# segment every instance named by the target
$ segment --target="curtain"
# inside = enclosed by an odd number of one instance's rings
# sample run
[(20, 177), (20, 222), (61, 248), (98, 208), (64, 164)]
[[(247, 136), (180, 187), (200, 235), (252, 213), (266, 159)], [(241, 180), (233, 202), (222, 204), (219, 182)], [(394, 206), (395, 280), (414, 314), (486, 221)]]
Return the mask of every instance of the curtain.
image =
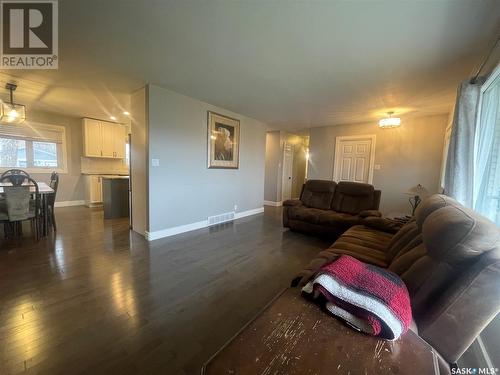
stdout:
[(476, 134), (476, 152), (474, 186), (474, 209), (500, 225), (500, 74), (490, 85), (489, 83), (482, 95), (482, 99), (478, 127)]
[(465, 81), (460, 84), (457, 93), (457, 97), (455, 107), (445, 172), (444, 189), (445, 194), (454, 198), (461, 203), (469, 207), (473, 206), (474, 159), (474, 149), (476, 125), (479, 98), (482, 82), (477, 82), (472, 85), (469, 81)]

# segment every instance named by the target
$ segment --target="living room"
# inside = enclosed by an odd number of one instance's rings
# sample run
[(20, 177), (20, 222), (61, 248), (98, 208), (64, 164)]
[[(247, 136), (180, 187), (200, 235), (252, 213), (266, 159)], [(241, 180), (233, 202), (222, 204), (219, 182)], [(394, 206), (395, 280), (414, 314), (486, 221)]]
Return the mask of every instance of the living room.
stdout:
[[(2, 44), (0, 136), (0, 219), (3, 229), (0, 239), (0, 327), (4, 349), (0, 355), (0, 373), (207, 373), (443, 373), (488, 372), (500, 367), (498, 302), (500, 297), (499, 190), (500, 3), (496, 0), (430, 1), (218, 1), (214, 2), (46, 1), (39, 4), (2, 0)], [(363, 292), (380, 310), (357, 310)], [(397, 294), (398, 306), (390, 305)]]

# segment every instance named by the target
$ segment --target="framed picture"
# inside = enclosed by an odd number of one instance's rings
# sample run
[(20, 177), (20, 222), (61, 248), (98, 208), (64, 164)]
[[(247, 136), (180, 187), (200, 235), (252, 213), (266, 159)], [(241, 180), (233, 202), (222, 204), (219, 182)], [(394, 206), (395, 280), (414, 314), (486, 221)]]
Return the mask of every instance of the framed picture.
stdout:
[(240, 121), (229, 117), (218, 114), (214, 112), (208, 111), (208, 168), (217, 168), (238, 169), (239, 165)]

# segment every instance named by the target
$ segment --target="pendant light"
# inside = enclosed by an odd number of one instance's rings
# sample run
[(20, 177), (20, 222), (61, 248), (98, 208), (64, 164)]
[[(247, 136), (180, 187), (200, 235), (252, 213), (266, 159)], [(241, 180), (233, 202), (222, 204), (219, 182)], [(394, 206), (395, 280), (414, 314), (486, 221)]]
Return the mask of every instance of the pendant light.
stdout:
[(384, 118), (379, 121), (379, 127), (382, 128), (393, 128), (398, 127), (402, 124), (400, 118), (391, 116), (395, 113), (393, 112), (387, 112), (388, 117)]
[(25, 105), (19, 104), (14, 103), (13, 97), (13, 93), (16, 89), (18, 85), (11, 83), (7, 83), (5, 88), (10, 91), (10, 102), (7, 103), (2, 101), (0, 108), (0, 122), (7, 124), (19, 124), (23, 123), (26, 119), (26, 109)]

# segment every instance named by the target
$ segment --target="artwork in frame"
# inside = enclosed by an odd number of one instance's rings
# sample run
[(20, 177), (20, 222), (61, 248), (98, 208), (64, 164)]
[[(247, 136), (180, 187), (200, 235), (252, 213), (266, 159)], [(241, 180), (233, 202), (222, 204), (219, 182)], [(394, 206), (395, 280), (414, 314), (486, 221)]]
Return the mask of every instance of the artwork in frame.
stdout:
[(238, 169), (239, 165), (240, 124), (239, 120), (218, 114), (208, 110), (208, 168), (215, 168)]

